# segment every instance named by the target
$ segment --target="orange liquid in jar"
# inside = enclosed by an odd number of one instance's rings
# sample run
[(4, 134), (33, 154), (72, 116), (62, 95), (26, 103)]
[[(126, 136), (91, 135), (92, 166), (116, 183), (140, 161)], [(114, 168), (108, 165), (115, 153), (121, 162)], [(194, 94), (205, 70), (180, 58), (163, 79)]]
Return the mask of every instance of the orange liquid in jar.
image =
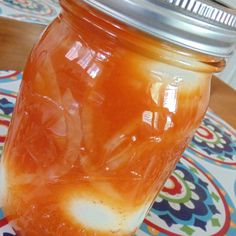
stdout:
[[(1, 170), (2, 200), (5, 213), (19, 235), (30, 236), (66, 235), (70, 236), (83, 235), (132, 235), (143, 219), (150, 205), (174, 167), (204, 115), (208, 101), (210, 77), (209, 73), (192, 71), (172, 65), (156, 59), (149, 52), (144, 53), (119, 39), (119, 34), (116, 30), (116, 36), (102, 32), (90, 23), (83, 23), (70, 16), (70, 22), (76, 22), (76, 26), (80, 29), (79, 33), (63, 18), (57, 19), (48, 29), (33, 51), (28, 62), (7, 140)], [(167, 52), (160, 46), (155, 52), (160, 58), (171, 55), (176, 56), (175, 52)], [(133, 40), (133, 36), (126, 34), (126, 42)], [(137, 41), (140, 47), (146, 47), (145, 41)]]

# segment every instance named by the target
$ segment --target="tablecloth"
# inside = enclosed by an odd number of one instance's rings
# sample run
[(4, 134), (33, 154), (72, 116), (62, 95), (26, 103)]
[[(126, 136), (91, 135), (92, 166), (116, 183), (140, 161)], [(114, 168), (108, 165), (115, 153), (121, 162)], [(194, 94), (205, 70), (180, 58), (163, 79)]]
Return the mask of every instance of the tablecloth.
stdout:
[[(150, 211), (135, 236), (164, 236), (168, 235), (172, 236), (176, 235), (187, 236), (208, 236), (210, 235), (221, 236), (225, 235), (230, 236), (236, 236), (236, 131), (211, 111), (208, 111), (201, 125), (196, 132), (190, 144), (177, 165), (175, 170), (156, 199)], [(22, 76), (22, 72), (12, 71), (0, 71), (0, 151), (2, 149), (14, 106), (16, 97)], [(0, 235), (5, 236), (15, 235), (14, 232), (8, 224), (2, 212), (0, 212)]]
[(57, 16), (60, 11), (60, 7), (58, 1), (59, 0), (0, 0), (0, 16), (6, 17), (21, 21), (33, 23), (43, 24), (47, 25), (50, 22)]

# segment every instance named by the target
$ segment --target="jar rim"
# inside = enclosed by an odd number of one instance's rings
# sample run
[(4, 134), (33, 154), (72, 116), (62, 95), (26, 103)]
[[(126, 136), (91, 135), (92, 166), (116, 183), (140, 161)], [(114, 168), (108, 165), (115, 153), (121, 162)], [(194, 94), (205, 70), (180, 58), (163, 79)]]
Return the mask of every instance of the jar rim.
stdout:
[(219, 4), (213, 3), (206, 0), (118, 0), (81, 0), (84, 2), (108, 15), (120, 21), (156, 37), (186, 48), (209, 55), (223, 58), (228, 57), (232, 54), (236, 43), (236, 11), (226, 8)]

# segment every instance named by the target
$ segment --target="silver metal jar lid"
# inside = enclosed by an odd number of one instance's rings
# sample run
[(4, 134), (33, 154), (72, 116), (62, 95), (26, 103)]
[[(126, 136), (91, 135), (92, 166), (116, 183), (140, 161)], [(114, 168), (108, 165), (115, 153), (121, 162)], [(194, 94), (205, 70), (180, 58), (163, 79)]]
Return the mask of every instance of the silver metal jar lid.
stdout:
[(236, 41), (236, 11), (227, 8), (208, 0), (83, 0), (84, 2), (117, 19), (125, 23), (135, 27), (149, 34), (181, 46), (210, 55), (221, 57), (227, 57), (232, 54)]

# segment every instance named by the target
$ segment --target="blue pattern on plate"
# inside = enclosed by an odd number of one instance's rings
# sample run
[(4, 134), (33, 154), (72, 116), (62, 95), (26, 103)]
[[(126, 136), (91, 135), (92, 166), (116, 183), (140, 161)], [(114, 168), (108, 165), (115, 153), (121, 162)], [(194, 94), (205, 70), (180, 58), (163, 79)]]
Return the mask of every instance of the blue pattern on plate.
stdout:
[(4, 217), (2, 210), (0, 208), (0, 219), (3, 219)]
[(215, 155), (221, 160), (222, 160), (222, 156), (226, 159), (234, 160), (233, 159), (233, 158), (236, 154), (236, 143), (232, 141), (231, 134), (229, 134), (215, 125), (209, 118), (205, 118), (203, 121), (202, 129), (206, 129), (204, 131), (209, 133), (208, 138), (210, 135), (210, 137), (206, 142), (206, 139), (201, 138), (201, 136), (197, 134), (193, 137), (192, 142), (193, 145), (199, 146), (200, 149), (204, 151), (209, 155)]
[(14, 104), (6, 99), (7, 98), (3, 98), (1, 99), (0, 100), (0, 108), (3, 112), (4, 114), (8, 115), (12, 113), (14, 108)]
[[(191, 225), (202, 228), (202, 229), (206, 230), (206, 222), (211, 219), (214, 214), (218, 214), (219, 212), (215, 206), (213, 202), (212, 197), (208, 191), (208, 184), (202, 180), (195, 174), (185, 166), (179, 162), (176, 167), (175, 172), (182, 173), (184, 178), (179, 177), (183, 183), (190, 195), (189, 197), (183, 196), (182, 200), (178, 199), (179, 203), (176, 203), (175, 197), (173, 203), (179, 205), (178, 210), (171, 207), (170, 203), (172, 199), (163, 199), (159, 202), (154, 202), (152, 211), (159, 215), (159, 217), (165, 221), (169, 227), (177, 223), (185, 225)], [(193, 208), (186, 206), (190, 200)], [(192, 189), (188, 184), (191, 183)]]

